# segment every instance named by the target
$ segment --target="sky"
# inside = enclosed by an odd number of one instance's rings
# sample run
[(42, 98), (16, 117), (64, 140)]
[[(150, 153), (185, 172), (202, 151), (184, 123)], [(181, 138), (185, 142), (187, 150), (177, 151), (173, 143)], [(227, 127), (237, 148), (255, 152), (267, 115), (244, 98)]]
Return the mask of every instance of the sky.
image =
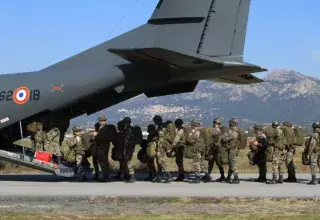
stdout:
[[(132, 29), (143, 24), (148, 20), (159, 0), (96, 0), (92, 1), (78, 0), (57, 0), (53, 1), (33, 0), (24, 1), (16, 0), (1, 0), (0, 5), (0, 74), (34, 71), (39, 70), (69, 57)], [(320, 0), (252, 0), (249, 19), (244, 55), (244, 61), (263, 66), (270, 71), (274, 69), (293, 69), (305, 75), (320, 78)], [(256, 75), (263, 77), (265, 73)]]

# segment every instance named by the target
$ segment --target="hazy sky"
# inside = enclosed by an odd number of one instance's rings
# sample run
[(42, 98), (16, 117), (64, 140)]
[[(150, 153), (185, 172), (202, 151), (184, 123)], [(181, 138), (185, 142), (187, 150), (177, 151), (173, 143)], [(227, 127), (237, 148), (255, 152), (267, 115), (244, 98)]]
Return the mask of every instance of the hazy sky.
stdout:
[[(62, 60), (140, 25), (146, 22), (154, 10), (158, 0), (138, 0), (130, 12), (116, 29), (111, 36), (110, 33), (114, 27), (131, 6), (134, 0), (96, 0), (92, 1), (76, 0), (56, 0), (52, 1), (34, 0), (23, 1), (17, 0), (2, 0), (0, 4), (0, 73), (11, 73), (38, 70)], [(245, 61), (266, 67), (270, 70), (278, 68), (294, 69), (304, 74), (320, 78), (320, 0), (252, 0), (244, 57)]]

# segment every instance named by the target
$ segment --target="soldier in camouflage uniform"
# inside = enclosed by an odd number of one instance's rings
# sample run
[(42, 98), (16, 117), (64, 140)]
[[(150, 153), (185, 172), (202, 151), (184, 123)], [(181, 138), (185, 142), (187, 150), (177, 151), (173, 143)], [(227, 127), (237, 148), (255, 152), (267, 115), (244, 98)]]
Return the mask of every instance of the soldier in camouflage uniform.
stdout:
[(73, 130), (73, 134), (74, 136), (66, 141), (66, 143), (69, 148), (69, 150), (66, 158), (68, 162), (74, 164), (75, 168), (75, 172), (79, 181), (83, 181), (86, 180), (84, 168), (82, 163), (83, 161), (82, 160), (85, 155), (85, 147), (82, 141), (81, 136), (81, 127), (79, 126), (75, 126), (71, 129)]
[[(295, 172), (295, 168), (293, 159), (295, 154), (295, 148), (292, 144), (288, 144), (286, 139), (285, 137), (284, 141), (286, 152), (286, 164), (288, 172), (288, 178), (283, 181), (286, 182), (297, 182)], [(294, 135), (293, 129), (292, 127), (293, 127), (291, 123), (287, 121), (286, 120), (283, 124), (284, 127), (287, 127), (292, 129), (292, 139)]]
[[(222, 133), (220, 129), (221, 124), (221, 120), (219, 118), (215, 118), (213, 121), (212, 138), (213, 142), (209, 149), (208, 156), (209, 157), (208, 164), (208, 174), (210, 175), (214, 167), (214, 162), (217, 165), (221, 176), (215, 181), (220, 182), (222, 182), (226, 180), (224, 173), (224, 169), (222, 163), (221, 165), (217, 159), (217, 156), (219, 152), (219, 148), (221, 147), (221, 141)], [(210, 177), (209, 182), (211, 179)]]
[(135, 149), (135, 143), (131, 141), (134, 135), (132, 131), (131, 123), (131, 119), (129, 117), (125, 117), (123, 120), (124, 126), (123, 135), (124, 147), (123, 158), (120, 162), (122, 168), (123, 167), (124, 178), (127, 183), (135, 183), (134, 168), (132, 161), (132, 157)]
[(173, 181), (173, 180), (169, 172), (168, 173), (166, 158), (167, 160), (167, 153), (170, 153), (170, 151), (167, 151), (167, 144), (164, 137), (165, 131), (164, 124), (162, 123), (162, 119), (160, 116), (156, 115), (153, 119), (154, 122), (156, 126), (157, 134), (157, 138), (156, 145), (157, 143), (156, 152), (157, 175), (154, 179), (153, 182), (162, 182), (163, 178), (162, 174), (166, 175), (165, 176), (165, 183), (169, 183)]
[[(228, 152), (229, 165), (229, 169), (228, 174), (226, 181), (232, 184), (239, 184), (238, 173), (237, 165), (236, 158), (237, 160), (239, 142), (238, 137), (239, 139), (238, 128), (238, 121), (235, 119), (231, 119), (229, 122), (229, 130), (228, 132), (223, 134), (222, 137), (222, 143), (226, 148)], [(231, 182), (231, 177), (233, 173), (234, 178)]]
[[(156, 173), (155, 158), (150, 158), (148, 155), (147, 158), (147, 167), (149, 175), (145, 180), (146, 181), (153, 181), (156, 177)], [(146, 149), (150, 143), (153, 142), (157, 141), (158, 131), (157, 133), (156, 127), (154, 124), (150, 124), (147, 129), (148, 135), (146, 143)]]
[[(206, 167), (204, 163), (205, 146), (204, 143), (203, 137), (201, 136), (201, 132), (200, 121), (195, 119), (194, 118), (191, 122), (191, 132), (188, 134), (187, 145), (191, 145), (193, 150), (192, 155), (193, 164), (195, 175), (195, 179), (190, 183), (200, 183), (201, 178), (200, 175), (204, 171)], [(205, 173), (206, 178), (210, 178), (208, 173)]]
[[(309, 158), (310, 156), (310, 166), (312, 179), (311, 180), (308, 184), (309, 185), (316, 185), (316, 168), (320, 169), (320, 150), (319, 139), (320, 127), (320, 123), (318, 122), (314, 122), (312, 126), (313, 128), (313, 133), (311, 137), (310, 141), (307, 147), (308, 153)], [(318, 181), (319, 185), (320, 183), (320, 178)]]
[[(282, 130), (279, 125), (278, 121), (273, 121), (272, 124), (272, 132), (269, 133), (267, 138), (272, 140), (269, 147), (273, 147), (272, 158), (272, 174), (273, 176), (270, 182), (267, 182), (267, 184), (275, 184), (279, 183), (282, 184), (284, 180), (283, 177), (285, 166), (285, 154), (284, 149), (285, 149), (283, 141), (284, 141), (284, 135)], [(277, 181), (277, 179), (278, 175), (279, 177)]]
[[(97, 164), (94, 165), (95, 169), (95, 179), (102, 182), (111, 180), (110, 179), (109, 173), (110, 175), (109, 166), (109, 160), (108, 155), (109, 157), (110, 142), (108, 141), (107, 126), (107, 118), (104, 116), (100, 116), (98, 119), (99, 123), (99, 127), (98, 125), (95, 133), (94, 131), (95, 140), (94, 151), (94, 155)], [(101, 169), (101, 175), (98, 174), (100, 174), (99, 169), (99, 165)]]
[(43, 124), (40, 122), (38, 122), (37, 125), (37, 132), (35, 134), (31, 135), (31, 139), (33, 148), (33, 150), (44, 151), (45, 151), (45, 147), (47, 138), (47, 135), (45, 131), (43, 131)]
[(46, 151), (58, 156), (61, 156), (60, 147), (60, 132), (59, 128), (55, 127), (53, 128), (47, 132), (47, 138), (45, 148)]
[(253, 163), (254, 164), (258, 165), (259, 172), (259, 176), (256, 180), (255, 178), (255, 182), (266, 182), (267, 178), (266, 179), (267, 171), (267, 165), (266, 150), (268, 147), (267, 139), (265, 135), (264, 133), (263, 135), (263, 127), (259, 125), (254, 125), (254, 131), (256, 139), (253, 144), (257, 147), (257, 152), (254, 154)]
[(179, 119), (176, 119), (175, 122), (176, 131), (176, 135), (172, 145), (175, 149), (175, 161), (178, 168), (178, 178), (174, 180), (177, 182), (182, 181), (183, 181), (185, 177), (184, 176), (184, 172), (183, 157), (184, 147), (185, 147), (181, 141), (182, 141), (184, 133), (183, 128), (183, 120)]

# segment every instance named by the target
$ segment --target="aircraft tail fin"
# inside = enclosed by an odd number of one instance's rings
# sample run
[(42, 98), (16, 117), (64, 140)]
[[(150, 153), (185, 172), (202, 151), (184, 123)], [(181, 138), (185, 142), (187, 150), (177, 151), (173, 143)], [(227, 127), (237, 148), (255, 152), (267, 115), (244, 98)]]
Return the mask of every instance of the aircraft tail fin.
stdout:
[(244, 49), (250, 4), (250, 0), (173, 0), (160, 0), (148, 23), (148, 24), (156, 26), (157, 33), (155, 43), (158, 47), (165, 48), (169, 48), (179, 52), (196, 53), (211, 57), (233, 56), (242, 58)]

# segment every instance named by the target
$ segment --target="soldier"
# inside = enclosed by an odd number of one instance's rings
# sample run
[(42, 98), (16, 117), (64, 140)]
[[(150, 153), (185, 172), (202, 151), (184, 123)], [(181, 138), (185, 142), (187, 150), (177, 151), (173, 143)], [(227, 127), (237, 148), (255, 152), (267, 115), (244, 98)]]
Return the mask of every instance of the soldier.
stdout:
[[(149, 176), (144, 180), (147, 181), (153, 181), (156, 177), (156, 172), (155, 161), (155, 157), (153, 157), (147, 156), (147, 165)], [(146, 143), (146, 148), (148, 148), (148, 146), (152, 145), (152, 143), (157, 141), (158, 133), (156, 130), (156, 126), (154, 124), (150, 124), (147, 129), (148, 135)], [(154, 151), (156, 151), (156, 147), (155, 146)], [(156, 152), (153, 153), (156, 154)]]
[[(239, 142), (238, 137), (239, 139), (238, 128), (238, 121), (235, 119), (231, 119), (229, 122), (229, 130), (228, 132), (223, 134), (222, 139), (223, 144), (226, 148), (228, 153), (229, 164), (229, 168), (228, 175), (226, 181), (232, 184), (239, 184), (238, 173), (237, 164), (236, 160), (237, 158)], [(233, 173), (234, 178), (231, 182), (231, 177)]]
[(82, 162), (83, 156), (85, 156), (85, 147), (82, 141), (81, 136), (81, 127), (79, 126), (75, 126), (71, 129), (73, 130), (73, 134), (74, 136), (66, 141), (67, 144), (69, 148), (69, 152), (67, 154), (67, 158), (68, 162), (74, 164), (75, 168), (75, 172), (77, 175), (79, 181), (84, 181), (86, 180), (84, 168)]
[(162, 119), (160, 116), (156, 115), (153, 119), (154, 122), (157, 127), (157, 132), (158, 132), (156, 144), (156, 157), (157, 171), (157, 175), (154, 179), (153, 182), (162, 182), (163, 179), (162, 174), (164, 173), (166, 177), (165, 179), (166, 179), (164, 183), (169, 183), (173, 181), (173, 180), (169, 172), (168, 172), (166, 160), (167, 158), (167, 153), (171, 153), (170, 152), (167, 148), (168, 147), (165, 139), (165, 130), (163, 122), (162, 124)]
[(46, 132), (43, 131), (43, 124), (40, 122), (38, 122), (37, 125), (37, 129), (36, 133), (31, 136), (32, 144), (34, 150), (43, 151), (45, 151), (45, 147), (47, 138)]
[(135, 149), (135, 144), (133, 141), (134, 136), (131, 125), (131, 120), (128, 116), (123, 119), (124, 128), (123, 132), (124, 150), (122, 160), (120, 161), (121, 167), (123, 167), (124, 178), (127, 183), (133, 183), (135, 182), (134, 169), (132, 161), (132, 157)]
[(255, 182), (266, 182), (267, 169), (267, 165), (266, 150), (268, 146), (267, 140), (265, 134), (263, 134), (263, 127), (259, 125), (254, 125), (254, 132), (256, 137), (256, 141), (253, 142), (253, 145), (255, 145), (257, 149), (257, 152), (254, 154), (253, 161), (254, 164), (258, 165), (259, 172), (259, 176), (256, 180), (255, 178)]
[[(313, 130), (313, 134), (310, 139), (310, 141), (307, 147), (308, 147), (308, 155), (310, 158), (310, 166), (312, 178), (308, 185), (316, 185), (316, 170), (317, 166), (319, 170), (320, 166), (320, 162), (319, 164), (320, 156), (320, 151), (319, 138), (320, 126), (319, 122), (314, 122), (312, 126)], [(318, 181), (318, 184), (320, 184), (320, 178)]]
[(46, 151), (58, 156), (61, 156), (60, 147), (60, 132), (59, 128), (55, 127), (54, 127), (48, 131), (47, 134), (47, 141), (46, 139), (45, 149)]
[[(94, 153), (97, 164), (94, 164), (95, 168), (95, 179), (102, 182), (111, 180), (110, 179), (109, 174), (110, 174), (109, 167), (109, 160), (108, 156), (109, 156), (110, 143), (108, 140), (107, 118), (104, 116), (100, 116), (98, 119), (99, 123), (97, 127), (96, 132), (94, 132), (95, 140)], [(102, 174), (103, 175), (99, 175), (99, 166), (100, 166)]]
[(84, 146), (85, 152), (85, 154), (82, 159), (82, 163), (84, 167), (90, 168), (90, 164), (88, 160), (88, 158), (92, 156), (94, 144), (94, 137), (93, 132), (94, 134), (95, 130), (96, 129), (88, 128), (85, 133), (81, 136), (82, 142)]
[(182, 142), (181, 141), (183, 138), (184, 133), (183, 128), (183, 120), (179, 119), (176, 119), (174, 123), (175, 123), (176, 131), (176, 135), (172, 145), (175, 149), (175, 161), (178, 168), (178, 178), (175, 179), (176, 182), (183, 181), (185, 177), (184, 178), (184, 173), (183, 156), (184, 146)]
[(123, 121), (122, 120), (117, 123), (118, 132), (117, 135), (117, 140), (115, 145), (113, 149), (112, 150), (112, 159), (115, 161), (119, 161), (119, 168), (118, 172), (116, 176), (113, 176), (114, 179), (121, 181), (124, 179), (124, 171), (125, 167), (123, 166), (124, 164), (120, 162), (123, 160), (124, 142), (124, 132), (125, 126)]
[(294, 157), (295, 152), (295, 148), (293, 145), (294, 133), (291, 122), (285, 121), (283, 124), (284, 139), (284, 143), (286, 151), (286, 164), (288, 172), (288, 178), (283, 181), (286, 182), (297, 182), (295, 172), (295, 168), (293, 159)]
[(217, 165), (221, 176), (215, 181), (219, 182), (222, 182), (226, 180), (224, 173), (224, 169), (223, 166), (217, 159), (219, 149), (221, 146), (221, 139), (222, 133), (220, 129), (221, 124), (221, 120), (219, 118), (215, 118), (213, 121), (212, 139), (213, 141), (212, 145), (210, 147), (208, 155), (209, 156), (208, 165), (208, 174), (210, 175), (214, 167), (214, 162)]
[[(283, 178), (285, 162), (285, 154), (284, 150), (285, 148), (283, 141), (284, 141), (284, 137), (283, 132), (279, 125), (278, 121), (273, 121), (272, 124), (272, 132), (270, 135), (269, 133), (267, 138), (272, 140), (273, 141), (269, 141), (270, 147), (273, 147), (272, 160), (272, 169), (273, 177), (271, 181), (267, 183), (270, 184), (274, 184), (278, 183), (282, 184), (284, 180)], [(278, 175), (279, 177), (277, 181), (277, 179)]]
[[(191, 131), (188, 135), (187, 144), (192, 146), (193, 152), (193, 164), (195, 175), (195, 179), (190, 183), (200, 183), (201, 178), (200, 177), (201, 172), (204, 172), (205, 168), (204, 159), (205, 147), (204, 143), (203, 138), (201, 135), (201, 131), (200, 122), (199, 120), (193, 119), (191, 122)], [(210, 178), (207, 176), (210, 174), (206, 173), (205, 174), (206, 178)]]

